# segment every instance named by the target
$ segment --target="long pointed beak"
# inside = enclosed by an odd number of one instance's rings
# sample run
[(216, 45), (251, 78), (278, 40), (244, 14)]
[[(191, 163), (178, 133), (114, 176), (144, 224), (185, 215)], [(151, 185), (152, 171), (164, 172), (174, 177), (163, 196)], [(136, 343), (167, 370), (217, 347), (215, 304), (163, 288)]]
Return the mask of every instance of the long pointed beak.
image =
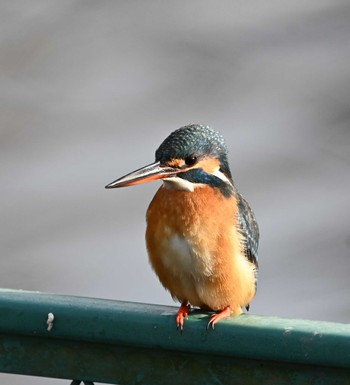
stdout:
[(162, 179), (173, 176), (180, 172), (180, 170), (176, 168), (161, 166), (160, 162), (156, 162), (149, 165), (143, 167), (124, 176), (105, 186), (107, 189), (123, 187), (144, 183), (159, 179)]

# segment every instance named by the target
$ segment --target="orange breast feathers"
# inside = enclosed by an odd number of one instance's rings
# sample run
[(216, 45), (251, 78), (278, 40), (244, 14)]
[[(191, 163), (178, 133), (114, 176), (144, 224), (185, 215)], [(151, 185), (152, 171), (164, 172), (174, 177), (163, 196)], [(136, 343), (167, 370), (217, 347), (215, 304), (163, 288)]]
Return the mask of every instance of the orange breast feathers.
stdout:
[(242, 313), (242, 307), (248, 305), (255, 295), (255, 266), (246, 259), (244, 252), (244, 243), (238, 229), (238, 210), (235, 197), (226, 198), (216, 189), (206, 186), (196, 187), (194, 192), (166, 188), (162, 186), (155, 195), (147, 211), (147, 220), (146, 241), (151, 265), (165, 288), (169, 290), (173, 297), (181, 302), (187, 300), (194, 306), (218, 311), (230, 306), (232, 312), (238, 314)]

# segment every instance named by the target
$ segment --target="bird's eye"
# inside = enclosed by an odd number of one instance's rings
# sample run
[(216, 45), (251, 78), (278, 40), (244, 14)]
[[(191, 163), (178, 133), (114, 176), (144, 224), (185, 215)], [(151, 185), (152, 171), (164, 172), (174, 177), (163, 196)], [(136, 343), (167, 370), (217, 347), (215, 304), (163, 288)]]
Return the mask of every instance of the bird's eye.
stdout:
[(197, 156), (193, 155), (191, 155), (185, 158), (185, 164), (189, 166), (192, 166), (197, 163)]

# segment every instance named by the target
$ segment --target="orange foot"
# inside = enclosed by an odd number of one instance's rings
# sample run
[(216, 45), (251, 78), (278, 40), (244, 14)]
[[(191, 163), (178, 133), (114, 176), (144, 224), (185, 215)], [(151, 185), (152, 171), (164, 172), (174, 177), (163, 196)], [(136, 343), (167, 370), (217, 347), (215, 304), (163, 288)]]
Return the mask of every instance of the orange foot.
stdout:
[(188, 316), (190, 309), (190, 305), (188, 301), (186, 300), (182, 302), (181, 306), (178, 311), (176, 319), (177, 327), (180, 331), (182, 333), (183, 331), (184, 321)]
[(219, 322), (219, 321), (227, 318), (231, 316), (231, 312), (232, 312), (229, 306), (228, 306), (221, 311), (213, 315), (210, 320), (207, 326), (207, 330), (208, 329), (211, 327), (214, 331), (215, 325), (215, 324)]

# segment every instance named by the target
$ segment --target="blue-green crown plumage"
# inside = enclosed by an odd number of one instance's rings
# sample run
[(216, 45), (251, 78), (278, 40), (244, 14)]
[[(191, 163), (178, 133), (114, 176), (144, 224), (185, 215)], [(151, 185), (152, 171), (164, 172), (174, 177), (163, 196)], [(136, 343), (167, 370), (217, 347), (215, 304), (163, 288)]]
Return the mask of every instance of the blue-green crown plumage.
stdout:
[(156, 151), (156, 161), (159, 161), (164, 164), (172, 159), (184, 159), (189, 156), (193, 155), (199, 157), (206, 157), (204, 156), (214, 157), (219, 160), (220, 164), (221, 170), (228, 178), (232, 180), (232, 178), (227, 159), (227, 148), (223, 136), (208, 126), (196, 124), (192, 124), (180, 128), (171, 133), (163, 142)]

